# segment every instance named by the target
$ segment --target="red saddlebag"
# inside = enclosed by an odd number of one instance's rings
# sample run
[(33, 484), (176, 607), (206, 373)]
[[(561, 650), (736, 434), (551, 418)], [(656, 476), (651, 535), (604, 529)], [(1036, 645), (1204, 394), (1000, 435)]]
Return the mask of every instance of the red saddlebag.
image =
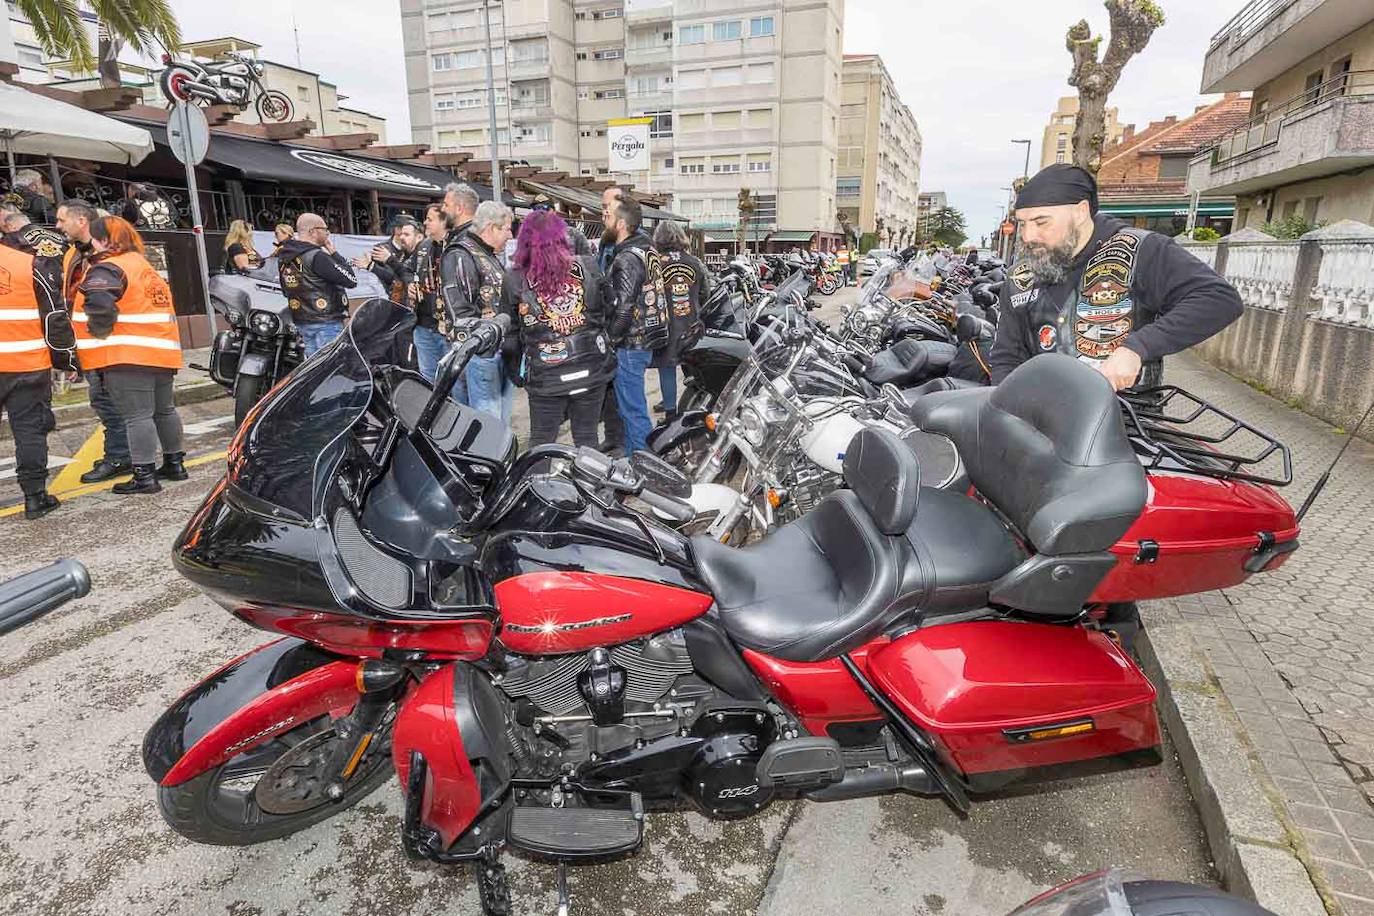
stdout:
[(1161, 738), (1153, 705), (1156, 691), (1136, 665), (1105, 634), (1076, 627), (993, 621), (931, 626), (904, 636), (870, 655), (869, 674), (876, 686), (937, 741), (945, 760), (965, 775), (1022, 770), (1122, 754), (1158, 747)]

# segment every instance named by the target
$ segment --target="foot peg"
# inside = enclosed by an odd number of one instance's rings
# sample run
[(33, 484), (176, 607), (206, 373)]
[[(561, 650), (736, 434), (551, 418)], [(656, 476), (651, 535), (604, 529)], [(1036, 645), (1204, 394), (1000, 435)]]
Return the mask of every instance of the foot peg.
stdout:
[(629, 806), (624, 808), (550, 807), (517, 806), (512, 809), (507, 831), (507, 840), (510, 845), (533, 854), (563, 861), (606, 857), (636, 851), (642, 843), (644, 817), (641, 796), (629, 795)]

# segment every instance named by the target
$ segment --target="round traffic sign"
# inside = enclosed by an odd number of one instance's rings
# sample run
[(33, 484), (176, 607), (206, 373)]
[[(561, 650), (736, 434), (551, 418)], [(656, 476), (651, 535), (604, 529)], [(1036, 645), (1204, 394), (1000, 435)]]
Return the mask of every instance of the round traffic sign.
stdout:
[(181, 101), (174, 106), (168, 120), (167, 129), (168, 144), (176, 158), (183, 163), (194, 166), (200, 164), (204, 159), (208, 150), (209, 136), (208, 123), (201, 109), (193, 103)]

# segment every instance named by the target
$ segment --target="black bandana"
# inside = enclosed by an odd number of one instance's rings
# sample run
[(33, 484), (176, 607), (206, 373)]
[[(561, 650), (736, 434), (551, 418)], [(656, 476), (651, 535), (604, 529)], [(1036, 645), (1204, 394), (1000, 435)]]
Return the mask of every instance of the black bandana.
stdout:
[(1027, 181), (1016, 198), (1015, 209), (1076, 204), (1085, 200), (1089, 202), (1091, 212), (1095, 215), (1098, 209), (1098, 196), (1096, 181), (1089, 172), (1076, 166), (1061, 163), (1048, 166)]

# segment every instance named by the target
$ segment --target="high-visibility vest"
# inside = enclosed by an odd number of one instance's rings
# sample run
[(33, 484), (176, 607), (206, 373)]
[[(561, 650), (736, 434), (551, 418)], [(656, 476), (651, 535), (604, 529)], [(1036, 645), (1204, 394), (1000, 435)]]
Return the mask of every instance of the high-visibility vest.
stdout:
[(85, 296), (79, 289), (74, 296), (72, 318), (79, 358), (84, 371), (119, 365), (129, 365), (178, 369), (182, 368), (179, 331), (168, 284), (142, 255), (136, 252), (126, 252), (102, 259), (99, 263), (112, 263), (120, 268), (126, 279), (126, 291), (118, 301), (118, 313), (112, 333), (104, 338), (96, 338), (89, 332), (88, 318), (84, 310)]
[(23, 373), (51, 369), (52, 363), (43, 331), (43, 321), (33, 286), (34, 259), (30, 254), (0, 245), (0, 373)]
[(841, 248), (836, 254), (836, 260), (841, 265), (847, 265), (850, 261), (850, 251), (846, 248)]

